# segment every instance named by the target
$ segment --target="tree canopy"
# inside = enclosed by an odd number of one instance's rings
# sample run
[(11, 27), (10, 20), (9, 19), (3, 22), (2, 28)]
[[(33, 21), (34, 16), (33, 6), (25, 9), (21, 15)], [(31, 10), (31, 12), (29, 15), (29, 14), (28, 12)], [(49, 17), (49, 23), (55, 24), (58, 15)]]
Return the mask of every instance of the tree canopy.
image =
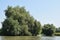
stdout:
[(56, 30), (54, 25), (52, 24), (45, 24), (42, 29), (42, 33), (47, 36), (51, 36), (55, 33), (55, 29)]
[(35, 36), (41, 33), (41, 26), (40, 22), (36, 20), (30, 15), (28, 11), (25, 11), (27, 10), (23, 7), (19, 7), (19, 6), (14, 7), (8, 6), (8, 7), (5, 11), (6, 19), (3, 21), (2, 26), (2, 32), (3, 34), (1, 35), (11, 36), (9, 35), (14, 36), (18, 36), (16, 35), (23, 36)]

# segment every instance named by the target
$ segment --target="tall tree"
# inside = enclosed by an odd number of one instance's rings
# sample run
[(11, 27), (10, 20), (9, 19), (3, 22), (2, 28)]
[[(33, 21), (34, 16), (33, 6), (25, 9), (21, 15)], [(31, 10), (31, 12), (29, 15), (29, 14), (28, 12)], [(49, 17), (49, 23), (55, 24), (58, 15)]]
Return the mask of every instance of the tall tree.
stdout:
[(24, 36), (30, 36), (28, 35), (32, 36), (30, 35), (35, 36), (39, 34), (41, 30), (41, 26), (40, 22), (36, 21), (38, 20), (34, 21), (36, 20), (30, 15), (28, 11), (25, 11), (27, 10), (23, 7), (18, 7), (20, 6), (14, 7), (12, 7), (8, 6), (8, 7), (5, 11), (6, 18), (2, 24), (3, 25), (2, 30), (3, 35), (9, 35), (7, 36), (11, 35), (15, 35), (13, 36), (17, 35)]
[(52, 24), (46, 24), (43, 26), (42, 33), (47, 36), (51, 36), (54, 35), (55, 31), (56, 30), (54, 25)]

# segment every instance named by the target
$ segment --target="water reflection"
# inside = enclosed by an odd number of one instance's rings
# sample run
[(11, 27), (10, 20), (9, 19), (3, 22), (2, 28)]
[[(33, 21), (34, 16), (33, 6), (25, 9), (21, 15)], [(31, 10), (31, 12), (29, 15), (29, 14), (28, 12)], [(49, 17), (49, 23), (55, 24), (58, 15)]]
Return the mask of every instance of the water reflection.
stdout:
[(3, 39), (0, 35), (0, 40), (4, 40)]
[(55, 40), (55, 37), (42, 37), (41, 40)]
[(37, 37), (33, 36), (34, 37), (30, 36), (26, 37), (28, 36), (6, 36), (2, 38), (5, 40), (40, 40), (40, 37)]

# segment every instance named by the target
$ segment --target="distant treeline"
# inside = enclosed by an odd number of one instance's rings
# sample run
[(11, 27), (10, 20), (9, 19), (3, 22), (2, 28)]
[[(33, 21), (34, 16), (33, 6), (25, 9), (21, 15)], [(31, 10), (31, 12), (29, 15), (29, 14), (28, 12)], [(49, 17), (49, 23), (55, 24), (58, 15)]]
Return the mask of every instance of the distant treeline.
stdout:
[(56, 28), (55, 36), (56, 34), (56, 36), (60, 36), (60, 27), (58, 28)]
[[(51, 36), (55, 35), (56, 32), (60, 32), (60, 28), (54, 28), (56, 27), (52, 24), (45, 24), (42, 26), (40, 22), (33, 18), (34, 17), (30, 15), (28, 10), (27, 12), (26, 9), (24, 7), (20, 7), (18, 6), (14, 7), (8, 6), (9, 7), (5, 10), (5, 14), (6, 18), (2, 23), (2, 28), (0, 30), (0, 35), (3, 36), (35, 36), (40, 35), (47, 36)], [(47, 18), (47, 20), (48, 20), (48, 19)]]

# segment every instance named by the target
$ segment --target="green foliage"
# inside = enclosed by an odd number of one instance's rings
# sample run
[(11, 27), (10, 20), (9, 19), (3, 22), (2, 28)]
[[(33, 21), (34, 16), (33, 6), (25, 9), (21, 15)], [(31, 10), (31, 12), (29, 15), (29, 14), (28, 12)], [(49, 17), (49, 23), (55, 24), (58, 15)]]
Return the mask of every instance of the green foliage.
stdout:
[(2, 32), (3, 30), (3, 35), (19, 35), (19, 32), (22, 30), (18, 29), (21, 27), (20, 26), (17, 20), (13, 20), (12, 18), (7, 18), (3, 23)]
[(27, 10), (23, 7), (18, 7), (20, 6), (14, 7), (12, 7), (8, 6), (8, 7), (5, 11), (6, 18), (4, 22), (1, 24), (3, 25), (2, 30), (3, 35), (5, 35), (10, 36), (8, 35), (15, 36), (19, 35), (22, 36), (32, 36), (30, 35), (35, 36), (39, 34), (40, 34), (41, 30), (41, 24), (37, 21), (31, 16), (30, 15), (28, 11), (25, 11)]
[(2, 35), (2, 30), (0, 28), (0, 35)]
[(59, 27), (57, 28), (56, 29), (55, 36), (60, 36), (60, 27)]
[(40, 23), (35, 20), (33, 29), (32, 30), (33, 35), (35, 35), (36, 37), (36, 35), (41, 33), (41, 30), (40, 32), (41, 28), (40, 25), (41, 27)]
[(56, 32), (59, 33), (60, 33), (60, 27), (58, 28), (56, 28)]
[(51, 36), (54, 35), (55, 31), (55, 26), (52, 24), (46, 24), (43, 26), (42, 33), (47, 36)]

